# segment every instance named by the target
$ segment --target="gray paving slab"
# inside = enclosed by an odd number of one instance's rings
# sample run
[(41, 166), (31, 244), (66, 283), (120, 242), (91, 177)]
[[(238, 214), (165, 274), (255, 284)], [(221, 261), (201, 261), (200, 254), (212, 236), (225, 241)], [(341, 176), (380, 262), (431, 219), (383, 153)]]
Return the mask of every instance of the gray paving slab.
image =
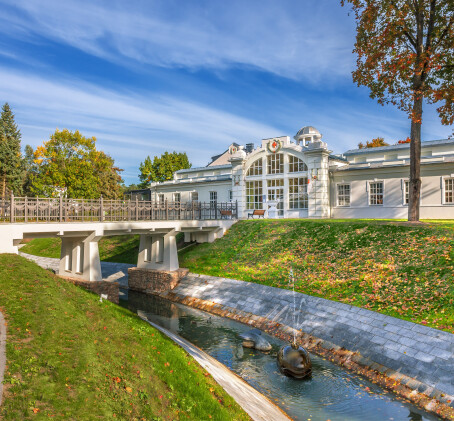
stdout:
[[(293, 322), (293, 292), (262, 285), (212, 277), (203, 279), (215, 287), (204, 292), (203, 299), (220, 303), (223, 294), (220, 289), (223, 282), (227, 282), (229, 293), (235, 293), (247, 298), (243, 298), (239, 305), (231, 304), (230, 306), (295, 328), (353, 351), (357, 351), (379, 364), (397, 370), (408, 377), (423, 378), (431, 385), (446, 385), (451, 383), (454, 376), (454, 368), (452, 363), (454, 356), (454, 335), (425, 326), (398, 319), (368, 310), (299, 293), (295, 294), (296, 308), (300, 319)], [(200, 278), (190, 273), (173, 292), (178, 293), (179, 288), (184, 288), (187, 283), (193, 286), (194, 296), (198, 296)], [(442, 391), (452, 395), (452, 388), (446, 388)], [(445, 370), (438, 370), (443, 365)]]

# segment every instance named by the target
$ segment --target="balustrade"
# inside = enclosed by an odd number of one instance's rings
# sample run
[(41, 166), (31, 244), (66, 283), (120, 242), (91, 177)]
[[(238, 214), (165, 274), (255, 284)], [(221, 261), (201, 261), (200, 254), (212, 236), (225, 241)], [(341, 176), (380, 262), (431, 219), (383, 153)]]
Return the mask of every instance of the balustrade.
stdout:
[(27, 222), (97, 222), (134, 221), (179, 220), (214, 220), (222, 218), (221, 211), (230, 211), (232, 218), (238, 219), (238, 202), (176, 202), (164, 200), (164, 202), (131, 200), (84, 199), (56, 198), (24, 197), (16, 197), (12, 195), (8, 197), (0, 197), (0, 222)]

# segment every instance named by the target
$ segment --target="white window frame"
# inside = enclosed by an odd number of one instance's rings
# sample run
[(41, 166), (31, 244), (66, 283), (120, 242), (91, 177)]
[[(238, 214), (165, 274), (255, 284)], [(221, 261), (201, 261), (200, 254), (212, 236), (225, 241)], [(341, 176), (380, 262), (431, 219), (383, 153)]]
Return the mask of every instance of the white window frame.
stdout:
[(165, 194), (163, 193), (158, 193), (157, 196), (157, 202), (160, 203), (164, 203), (165, 201)]
[[(290, 177), (289, 180), (289, 210), (293, 210), (308, 209), (308, 177)], [(296, 191), (292, 192), (290, 191), (293, 187)], [(295, 179), (297, 181), (295, 184)]]
[(179, 192), (174, 192), (172, 195), (173, 202), (176, 203), (181, 203), (181, 193)]
[[(442, 177), (442, 204), (446, 206), (454, 206), (454, 174), (449, 175), (451, 176), (446, 176)], [(446, 185), (448, 180), (453, 182), (452, 183), (452, 190), (449, 190), (452, 192), (453, 200), (452, 202), (447, 202), (446, 199)]]
[[(371, 206), (384, 206), (385, 196), (385, 185), (384, 180), (374, 180), (368, 182), (368, 205)], [(373, 184), (377, 184), (380, 183), (382, 184), (382, 190), (381, 194), (382, 196), (382, 203), (378, 203), (374, 204), (371, 203), (371, 194), (372, 186)]]
[(262, 176), (263, 174), (263, 161), (262, 157), (254, 161), (250, 166), (247, 171), (246, 176), (250, 177), (257, 176)]
[(278, 153), (274, 154), (271, 154), (267, 155), (267, 173), (268, 175), (272, 175), (283, 174), (284, 172), (284, 154), (282, 153)]
[(217, 201), (217, 191), (210, 191), (209, 194), (210, 203), (210, 207), (214, 207), (216, 205)]
[(402, 202), (403, 206), (408, 206), (409, 204), (409, 180), (408, 178), (406, 179), (402, 179)]
[[(198, 191), (192, 191), (191, 194), (191, 201), (193, 202), (197, 202), (198, 200)], [(195, 195), (197, 196), (195, 200), (194, 198), (194, 194)]]
[[(336, 206), (339, 207), (350, 207), (351, 205), (351, 183), (350, 183), (341, 182), (336, 184)], [(347, 186), (349, 187), (348, 200), (348, 204), (340, 204), (340, 202), (339, 200), (342, 195), (342, 197), (346, 197), (345, 193), (341, 195), (339, 193), (339, 187), (341, 186)]]
[(300, 158), (295, 155), (291, 154), (288, 154), (288, 168), (289, 168), (288, 172), (291, 173), (307, 172), (308, 170), (307, 164)]
[(246, 195), (246, 210), (263, 209), (263, 194), (264, 190), (263, 185), (263, 180), (257, 180), (255, 181), (246, 181), (245, 191)]

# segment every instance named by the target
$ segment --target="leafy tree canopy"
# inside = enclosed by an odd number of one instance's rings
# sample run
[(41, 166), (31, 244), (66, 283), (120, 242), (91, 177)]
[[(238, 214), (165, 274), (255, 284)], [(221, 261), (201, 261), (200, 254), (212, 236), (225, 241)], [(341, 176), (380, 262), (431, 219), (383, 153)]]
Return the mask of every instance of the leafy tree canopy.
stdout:
[(30, 175), (30, 189), (32, 194), (50, 197), (59, 195), (59, 191), (63, 190), (69, 198), (99, 198), (102, 194), (103, 198), (112, 199), (120, 197), (122, 193), (121, 185), (122, 181), (120, 174), (122, 170), (114, 165), (114, 160), (103, 152), (95, 149), (96, 137), (86, 138), (78, 131), (72, 132), (66, 129), (61, 131), (57, 129), (47, 142), (37, 148), (34, 153), (33, 170)]
[(139, 168), (140, 172), (139, 177), (141, 181), (140, 187), (145, 188), (149, 185), (150, 182), (161, 182), (172, 179), (174, 172), (183, 169), (187, 169), (191, 168), (191, 164), (190, 164), (186, 153), (178, 153), (175, 151), (171, 153), (166, 152), (159, 157), (155, 156), (152, 161), (148, 155), (143, 163), (141, 163)]
[(370, 141), (366, 141), (366, 142), (365, 146), (361, 141), (358, 145), (359, 150), (360, 149), (367, 148), (372, 148), (385, 146), (389, 146), (389, 144), (384, 141), (384, 138), (378, 137), (376, 138), (375, 138)]
[(17, 195), (22, 193), (23, 176), (24, 172), (22, 163), (21, 146), (21, 134), (15, 122), (14, 115), (8, 103), (5, 103), (2, 107), (0, 118), (0, 178), (1, 188), (0, 195), (5, 197), (7, 187)]
[(370, 89), (370, 96), (382, 104), (391, 103), (404, 110), (411, 119), (410, 168), (408, 219), (412, 221), (419, 221), (419, 207), (421, 186), (420, 171), (421, 143), (421, 128), (423, 108), (423, 101), (439, 104), (437, 110), (443, 124), (449, 125), (454, 123), (454, 0), (340, 0), (343, 5), (347, 2), (351, 4), (355, 15), (357, 33), (354, 51), (357, 55), (357, 67), (353, 74), (353, 81)]

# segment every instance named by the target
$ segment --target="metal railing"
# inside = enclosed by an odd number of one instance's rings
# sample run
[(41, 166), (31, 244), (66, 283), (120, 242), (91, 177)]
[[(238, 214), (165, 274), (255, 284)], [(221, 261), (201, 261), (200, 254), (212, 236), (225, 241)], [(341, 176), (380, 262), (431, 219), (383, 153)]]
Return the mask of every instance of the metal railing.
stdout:
[(238, 219), (238, 202), (173, 202), (165, 200), (164, 202), (131, 200), (81, 199), (25, 197), (16, 197), (12, 196), (5, 198), (0, 196), (0, 222), (95, 222), (169, 220), (212, 220), (228, 218)]

